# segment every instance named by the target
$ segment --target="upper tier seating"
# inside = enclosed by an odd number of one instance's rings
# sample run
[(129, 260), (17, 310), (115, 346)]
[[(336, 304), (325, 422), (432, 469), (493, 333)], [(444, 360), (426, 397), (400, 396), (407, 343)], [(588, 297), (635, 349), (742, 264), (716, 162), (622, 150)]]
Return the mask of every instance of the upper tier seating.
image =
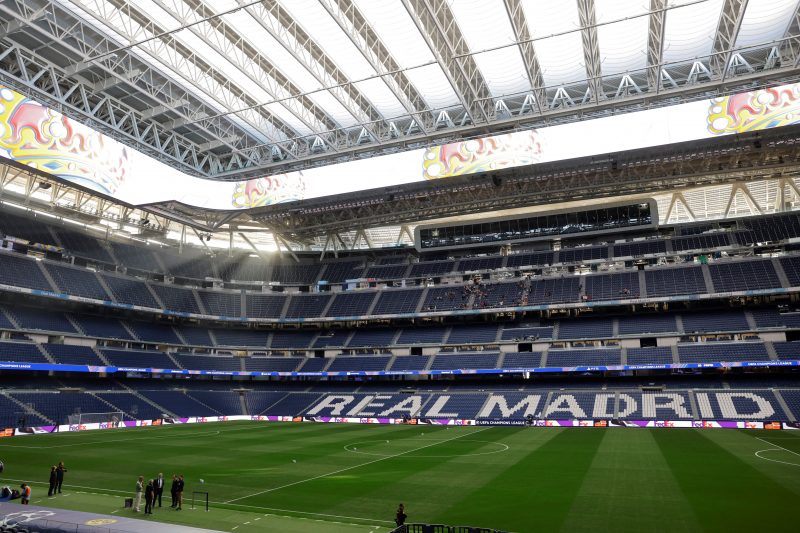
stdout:
[(695, 363), (712, 362), (735, 361), (765, 361), (769, 359), (766, 349), (763, 343), (753, 342), (748, 343), (716, 343), (678, 344), (679, 359), (683, 363)]
[(4, 211), (0, 215), (0, 231), (5, 235), (24, 239), (32, 243), (36, 243), (54, 246), (60, 246), (56, 238), (50, 230), (51, 226), (41, 217), (34, 216), (29, 218)]
[(28, 330), (37, 330), (72, 333), (79, 333), (68, 319), (64, 313), (44, 311), (39, 309), (15, 307), (6, 309), (7, 313), (14, 319), (21, 329)]
[(160, 309), (162, 307), (155, 299), (144, 282), (137, 279), (130, 278), (126, 278), (104, 274), (100, 274), (102, 278), (113, 294), (116, 301), (122, 303), (150, 308)]
[(406, 371), (425, 370), (430, 362), (432, 356), (397, 356), (391, 366), (389, 370), (396, 371)]
[(363, 271), (363, 263), (360, 261), (344, 261), (340, 262), (330, 263), (324, 264), (325, 268), (322, 274), (321, 279), (331, 283), (341, 283), (350, 279), (358, 279), (362, 277)]
[(706, 289), (705, 280), (701, 268), (697, 267), (682, 267), (678, 268), (669, 268), (645, 270), (645, 279), (647, 290), (647, 297), (651, 298), (705, 293)]
[(137, 338), (143, 341), (148, 342), (172, 344), (183, 344), (176, 334), (172, 326), (162, 324), (136, 321), (127, 321), (126, 323), (129, 329), (135, 334)]
[(455, 263), (452, 261), (440, 261), (436, 262), (422, 262), (413, 264), (408, 277), (413, 278), (434, 277), (449, 273), (454, 270)]
[(125, 367), (144, 368), (178, 369), (177, 365), (164, 353), (159, 351), (127, 350), (107, 348), (101, 348), (101, 352), (112, 365)]
[(92, 337), (116, 339), (129, 340), (133, 340), (132, 336), (119, 320), (112, 318), (97, 317), (79, 314), (71, 314), (72, 319), (87, 336)]
[(13, 362), (42, 363), (47, 363), (49, 362), (39, 349), (39, 347), (35, 344), (20, 342), (12, 342), (0, 341), (0, 361)]
[(612, 300), (638, 298), (640, 294), (638, 272), (625, 272), (612, 274), (587, 276), (585, 279), (585, 294), (588, 300)]
[(185, 369), (200, 370), (240, 371), (242, 370), (239, 358), (227, 356), (213, 356), (177, 353), (173, 356), (180, 366)]
[(656, 364), (660, 365), (673, 363), (672, 351), (670, 347), (661, 346), (663, 347), (635, 348), (627, 348), (627, 365), (643, 365)]
[(44, 344), (43, 347), (58, 364), (64, 364), (105, 366), (105, 364), (98, 356), (91, 347), (86, 346), (59, 344)]
[(328, 368), (328, 372), (353, 371), (380, 371), (385, 369), (390, 359), (390, 356), (383, 356), (373, 355), (371, 356), (340, 356), (336, 358)]
[(110, 241), (109, 243), (117, 260), (130, 269), (134, 269), (147, 272), (164, 272), (165, 269), (160, 265), (154, 254), (152, 247), (144, 243), (134, 245)]
[(709, 269), (713, 282), (716, 292), (730, 292), (761, 289), (780, 288), (781, 284), (771, 261), (740, 261), (728, 263), (709, 264)]
[(95, 273), (84, 269), (74, 268), (53, 263), (46, 262), (42, 264), (48, 272), (58, 288), (65, 293), (100, 300), (109, 300), (110, 297), (100, 283)]
[(386, 347), (391, 345), (398, 332), (396, 329), (382, 328), (374, 329), (359, 329), (354, 332), (348, 343), (348, 347)]
[(519, 325), (521, 327), (504, 327), (501, 338), (506, 341), (510, 340), (523, 341), (529, 340), (548, 339), (553, 338), (553, 326), (532, 327)]
[(480, 369), (491, 369), (496, 368), (499, 354), (487, 352), (465, 352), (467, 353), (443, 354), (439, 354), (435, 356), (430, 370)]
[(731, 244), (729, 235), (726, 233), (713, 233), (713, 234), (689, 236), (687, 237), (679, 237), (671, 239), (673, 251), (680, 252), (694, 250), (701, 251), (729, 246)]
[(546, 252), (523, 253), (517, 254), (509, 255), (507, 259), (507, 267), (518, 268), (532, 266), (545, 266), (553, 264), (553, 253), (548, 251)]
[(171, 249), (165, 249), (159, 252), (159, 257), (165, 265), (168, 272), (174, 276), (181, 277), (199, 279), (204, 279), (210, 276), (216, 277), (213, 262), (207, 252), (186, 247), (179, 254), (177, 250)]
[(563, 249), (558, 252), (558, 262), (567, 264), (578, 263), (588, 261), (594, 261), (608, 258), (608, 246), (601, 246), (599, 247), (586, 247), (567, 249)]
[(175, 326), (175, 328), (183, 339), (185, 340), (187, 345), (194, 346), (211, 346), (214, 344), (211, 338), (209, 329), (204, 327), (180, 326)]
[(375, 302), (376, 294), (373, 290), (366, 292), (344, 293), (335, 294), (333, 301), (324, 316), (331, 317), (363, 316), (367, 314), (373, 301)]
[(800, 258), (796, 257), (780, 257), (780, 263), (784, 271), (791, 287), (796, 287), (800, 286)]
[(313, 340), (317, 335), (317, 331), (290, 331), (276, 331), (272, 333), (270, 348), (275, 349), (295, 349), (308, 348)]
[(547, 354), (547, 367), (553, 367), (599, 366), (621, 365), (620, 349), (606, 348), (604, 349), (570, 349), (566, 350), (554, 349), (549, 350)]
[(314, 294), (312, 295), (294, 295), (291, 299), (285, 316), (288, 318), (297, 318), (320, 317), (331, 299), (331, 294)]
[(90, 236), (84, 233), (63, 227), (54, 226), (53, 229), (65, 249), (73, 253), (74, 255), (110, 264), (114, 264), (112, 257), (98, 239)]
[(424, 289), (390, 290), (380, 291), (377, 301), (373, 309), (372, 314), (377, 315), (402, 314), (415, 312), (419, 304), (420, 298)]
[(481, 285), (476, 291), (474, 302), (472, 307), (476, 309), (484, 308), (517, 306), (524, 304), (523, 297), (524, 284), (520, 281), (496, 283)]
[(280, 294), (246, 294), (246, 316), (253, 318), (279, 318), (286, 303), (287, 296)]
[(668, 314), (636, 314), (619, 320), (619, 331), (620, 335), (637, 335), (648, 334), (677, 332), (677, 326), (674, 315)]
[(348, 340), (352, 333), (352, 331), (348, 329), (335, 329), (333, 330), (326, 330), (321, 332), (314, 341), (313, 348), (318, 349), (332, 347), (342, 347), (346, 345)]
[(242, 296), (240, 292), (230, 292), (198, 290), (197, 293), (207, 314), (220, 316), (233, 317), (237, 317), (241, 316), (241, 300)]
[(0, 284), (29, 288), (53, 292), (54, 288), (50, 284), (41, 271), (36, 261), (32, 259), (6, 251), (0, 251)]
[(666, 254), (666, 241), (660, 239), (654, 240), (639, 241), (627, 243), (621, 243), (613, 245), (613, 253), (614, 257), (639, 257), (649, 255), (661, 255)]
[(492, 270), (501, 268), (505, 259), (501, 256), (490, 256), (488, 257), (478, 257), (461, 259), (458, 263), (457, 270), (461, 272), (482, 271)]
[(479, 344), (492, 343), (496, 341), (499, 327), (495, 324), (472, 324), (474, 325), (452, 326), (450, 334), (446, 340), (446, 344), (457, 344), (461, 345), (468, 344)]
[(534, 280), (531, 285), (529, 303), (537, 303), (548, 304), (578, 302), (580, 298), (579, 291), (580, 279), (574, 276), (569, 278), (562, 278)]
[(559, 339), (604, 338), (613, 337), (613, 319), (609, 318), (593, 318), (591, 319), (564, 321), (560, 322), (558, 335)]
[(721, 331), (745, 331), (749, 329), (748, 323), (744, 313), (737, 311), (720, 311), (716, 312), (686, 313), (681, 315), (685, 333)]
[(202, 314), (198, 304), (191, 289), (183, 288), (155, 283), (148, 285), (152, 288), (166, 308), (175, 311), (197, 314)]
[(399, 265), (369, 266), (364, 274), (364, 278), (372, 278), (380, 280), (384, 280), (399, 279), (403, 278), (405, 273), (408, 268), (408, 264), (401, 264)]
[(244, 359), (246, 371), (273, 372), (291, 372), (296, 370), (304, 358), (294, 357), (248, 357)]
[(469, 295), (463, 287), (454, 285), (450, 286), (433, 287), (429, 288), (422, 306), (422, 311), (447, 311), (465, 308)]
[(214, 336), (218, 346), (238, 346), (257, 347), (266, 348), (269, 332), (253, 330), (231, 329), (214, 329)]
[(523, 352), (517, 353), (513, 352), (505, 353), (503, 364), (503, 368), (535, 368), (541, 366), (542, 352)]
[(396, 343), (402, 345), (405, 344), (411, 345), (418, 344), (442, 344), (447, 331), (446, 327), (433, 326), (425, 328), (406, 328), (402, 329), (399, 337)]
[(309, 285), (315, 282), (320, 274), (320, 266), (317, 264), (310, 264), (308, 265), (273, 265), (271, 276), (271, 280), (286, 284), (296, 284)]

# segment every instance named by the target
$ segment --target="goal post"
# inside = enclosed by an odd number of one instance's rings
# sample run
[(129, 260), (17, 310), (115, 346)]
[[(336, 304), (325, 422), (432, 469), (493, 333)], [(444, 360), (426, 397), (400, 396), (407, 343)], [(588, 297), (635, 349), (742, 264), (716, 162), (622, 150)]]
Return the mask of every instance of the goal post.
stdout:
[(115, 427), (125, 419), (125, 414), (121, 411), (108, 411), (110, 412), (86, 413), (75, 413), (68, 416), (69, 424), (72, 425), (82, 425), (94, 423), (107, 423)]
[(192, 491), (191, 510), (196, 508), (200, 509), (205, 507), (205, 511), (209, 511), (209, 493), (206, 491)]

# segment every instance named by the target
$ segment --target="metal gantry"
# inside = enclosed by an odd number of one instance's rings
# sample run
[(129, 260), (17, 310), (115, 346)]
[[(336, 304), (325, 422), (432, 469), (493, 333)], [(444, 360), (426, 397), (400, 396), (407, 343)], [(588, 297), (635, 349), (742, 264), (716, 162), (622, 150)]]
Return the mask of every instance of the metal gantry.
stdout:
[[(671, 11), (703, 0), (672, 5), (664, 0), (650, 0), (648, 9), (624, 18), (648, 16), (645, 69), (604, 74), (598, 28), (616, 21), (597, 22), (595, 0), (578, 0), (575, 32), (580, 34), (581, 49), (573, 51), (585, 66), (585, 79), (561, 85), (545, 84), (547, 68), (537, 51), (538, 43), (556, 36), (534, 35), (521, 0), (504, 0), (503, 8), (511, 27), (506, 48), (520, 54), (530, 89), (516, 94), (492, 94), (475, 57), (487, 51), (471, 46), (446, 0), (403, 0), (404, 12), (435, 59), (402, 67), (356, 0), (319, 0), (315, 5), (375, 73), (363, 79), (350, 79), (342, 65), (349, 58), (336, 56), (292, 14), (296, 6), (280, 1), (237, 0), (227, 12), (207, 0), (146, 0), (170, 15), (171, 20), (152, 20), (141, 2), (130, 0), (0, 0), (0, 81), (189, 174), (219, 179), (238, 180), (351, 160), (577, 119), (586, 108), (595, 116), (711, 96), (760, 85), (797, 80), (800, 54), (800, 15), (796, 6), (783, 37), (737, 48), (738, 34), (748, 9), (765, 9), (763, 3), (724, 0), (709, 55), (664, 62), (665, 30)], [(231, 21), (244, 13), (315, 81), (315, 88), (304, 87), (271, 54)], [(434, 106), (412, 81), (411, 71), (432, 66), (440, 69), (453, 95), (453, 103)], [(361, 82), (382, 82), (403, 111), (399, 116), (386, 116)], [(314, 97), (322, 93), (329, 94), (351, 119), (344, 123)], [(226, 64), (210, 60), (192, 48), (190, 38), (197, 39)], [(257, 91), (229, 79), (229, 69), (235, 69)]]

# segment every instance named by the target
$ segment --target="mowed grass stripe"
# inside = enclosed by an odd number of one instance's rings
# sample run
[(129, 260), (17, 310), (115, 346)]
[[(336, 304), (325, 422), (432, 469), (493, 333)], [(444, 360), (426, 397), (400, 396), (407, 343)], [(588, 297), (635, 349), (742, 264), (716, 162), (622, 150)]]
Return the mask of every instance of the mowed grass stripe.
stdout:
[(704, 531), (736, 532), (745, 531), (797, 532), (797, 520), (787, 511), (797, 505), (797, 494), (793, 493), (754, 467), (739, 454), (731, 452), (728, 446), (739, 437), (732, 431), (718, 431), (727, 434), (719, 440), (720, 435), (709, 435), (718, 432), (707, 430), (675, 430), (653, 431), (654, 437), (676, 478), (683, 493), (694, 509), (694, 513)]
[[(329, 476), (270, 495), (272, 504), (280, 505), (306, 498), (326, 503), (326, 512), (345, 515), (390, 517), (399, 502), (404, 502), (412, 521), (434, 521), (442, 506), (455, 502), (469, 492), (480, 488), (490, 478), (502, 470), (503, 461), (517, 462), (509, 458), (513, 445), (508, 450), (494, 442), (496, 438), (509, 437), (513, 434), (507, 431), (499, 432), (485, 428), (481, 431), (456, 427), (440, 431), (433, 437), (425, 427), (425, 435), (412, 439), (415, 447), (406, 454), (389, 456), (384, 460), (343, 474)], [(392, 440), (389, 444), (375, 443), (373, 450), (384, 449), (387, 454), (394, 453)], [(429, 447), (419, 447), (430, 439), (439, 439), (439, 443)], [(440, 440), (443, 434), (449, 435), (450, 440)], [(473, 455), (488, 452), (497, 452), (490, 455)], [(501, 465), (498, 470), (491, 465)]]
[(546, 442), (529, 450), (513, 465), (506, 467), (501, 474), (486, 481), (476, 480), (476, 490), (457, 502), (450, 502), (446, 511), (438, 516), (438, 520), (444, 523), (475, 524), (518, 532), (541, 531), (558, 531), (565, 518), (589, 468), (603, 436), (603, 431), (548, 428), (523, 430), (520, 435), (530, 434), (530, 439), (537, 439), (537, 432), (554, 433)]
[[(747, 463), (760, 472), (794, 493), (800, 498), (800, 455), (795, 455), (791, 448), (800, 445), (800, 437), (790, 437), (791, 432), (761, 431), (743, 431), (724, 432), (723, 436), (716, 432), (703, 432), (704, 437), (727, 449), (731, 453)], [(756, 452), (762, 452), (757, 457)]]
[(678, 484), (653, 437), (653, 430), (639, 429), (612, 429), (602, 430), (603, 438), (562, 528), (566, 532), (629, 532), (652, 531), (691, 532), (700, 530), (693, 508), (681, 492)]
[[(435, 446), (439, 446), (448, 442), (485, 431), (485, 429), (479, 429), (475, 430), (466, 430), (469, 432), (450, 432), (456, 434), (443, 439), (436, 439), (416, 447), (389, 455), (371, 459), (310, 478), (273, 487), (247, 497), (248, 498), (296, 486), (301, 483), (308, 483), (349, 471), (366, 467), (375, 464), (406, 456)], [(245, 499), (241, 497), (224, 502), (231, 503)], [(445, 432), (443, 429), (438, 429), (435, 434), (441, 434)], [(356, 455), (352, 452), (345, 452)], [(396, 438), (396, 434), (391, 436)], [(305, 486), (304, 490), (309, 490)]]

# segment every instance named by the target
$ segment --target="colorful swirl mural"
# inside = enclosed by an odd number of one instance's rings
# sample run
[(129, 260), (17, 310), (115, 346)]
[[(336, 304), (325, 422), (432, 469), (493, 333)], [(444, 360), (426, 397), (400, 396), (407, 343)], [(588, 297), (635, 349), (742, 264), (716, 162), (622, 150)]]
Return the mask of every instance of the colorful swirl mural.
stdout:
[(543, 137), (535, 129), (484, 138), (469, 140), (430, 148), (425, 151), (423, 158), (423, 176), (427, 179), (437, 179), (532, 164), (539, 162), (544, 151)]
[(95, 131), (8, 88), (0, 86), (0, 155), (22, 164), (51, 173), (78, 184), (109, 195), (114, 195), (130, 174), (129, 150), (119, 143)]
[(800, 122), (800, 84), (796, 83), (782, 86), (741, 93), (711, 100), (708, 117), (708, 129), (712, 134), (717, 135), (761, 130), (795, 124)]
[(289, 201), (301, 200), (305, 198), (305, 184), (302, 172), (294, 172), (289, 174), (282, 174), (259, 178), (237, 183), (234, 187), (232, 206), (238, 209), (259, 207)]

